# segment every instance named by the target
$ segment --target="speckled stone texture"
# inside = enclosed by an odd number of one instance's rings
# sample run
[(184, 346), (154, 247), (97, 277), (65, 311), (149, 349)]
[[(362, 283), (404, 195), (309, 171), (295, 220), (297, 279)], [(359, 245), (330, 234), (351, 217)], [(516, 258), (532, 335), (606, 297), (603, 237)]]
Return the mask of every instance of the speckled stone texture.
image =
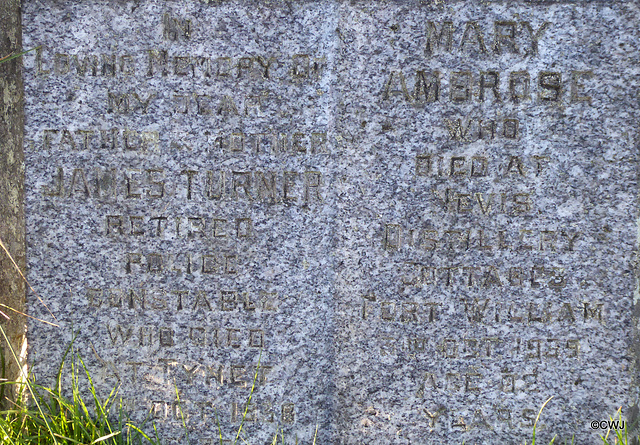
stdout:
[[(267, 443), (282, 429), (288, 443), (311, 443), (317, 426), (319, 443), (362, 444), (521, 443), (529, 439), (540, 405), (553, 395), (539, 422), (537, 440), (593, 442), (601, 431), (590, 429), (591, 420), (607, 420), (620, 406), (629, 421), (637, 412), (636, 242), (639, 7), (636, 2), (404, 2), (35, 1), (24, 4), (24, 46), (42, 46), (26, 59), (26, 197), (29, 278), (59, 321), (60, 329), (34, 322), (29, 326), (30, 360), (37, 375), (51, 379), (71, 337), (104, 394), (116, 385), (136, 420), (152, 417), (167, 443), (215, 444), (235, 438), (255, 375), (255, 387), (242, 430), (251, 443)], [(28, 297), (31, 314), (51, 321), (51, 314), (33, 297)]]
[[(0, 370), (0, 377), (14, 382), (19, 379), (20, 369), (25, 363), (25, 321), (23, 316), (25, 300), (25, 283), (15, 265), (24, 272), (26, 268), (25, 251), (25, 229), (24, 208), (23, 97), (22, 64), (20, 59), (15, 59), (0, 64), (0, 239), (10, 255), (0, 247), (0, 300), (1, 306), (0, 324), (10, 342), (10, 349), (4, 336), (0, 336), (1, 359)], [(0, 58), (20, 51), (22, 41), (21, 28), (20, 1), (7, 1), (0, 2)], [(5, 397), (12, 399), (16, 396), (14, 388), (4, 384), (0, 390), (0, 406), (8, 406)]]

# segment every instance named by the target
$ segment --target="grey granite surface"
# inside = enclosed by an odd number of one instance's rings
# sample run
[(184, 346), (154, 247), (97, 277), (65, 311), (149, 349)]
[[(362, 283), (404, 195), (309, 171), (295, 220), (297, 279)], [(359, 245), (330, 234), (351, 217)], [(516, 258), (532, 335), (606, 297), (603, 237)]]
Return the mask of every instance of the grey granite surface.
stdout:
[[(602, 431), (590, 429), (591, 420), (607, 420), (620, 406), (630, 422), (637, 411), (636, 297), (638, 64), (639, 8), (636, 2), (455, 2), (59, 1), (38, 0), (24, 3), (23, 45), (41, 48), (25, 59), (27, 228), (29, 279), (59, 321), (60, 328), (34, 322), (29, 325), (30, 360), (36, 375), (51, 379), (71, 337), (105, 396), (116, 384), (137, 421), (151, 416), (167, 443), (187, 443), (183, 421), (191, 443), (212, 444), (235, 438), (259, 362), (254, 390), (243, 428), (250, 443), (267, 443), (282, 429), (289, 443), (311, 443), (317, 426), (318, 443), (361, 444), (521, 443), (529, 438), (539, 407), (552, 395), (538, 425), (538, 438), (592, 443)], [(52, 318), (33, 295), (28, 306), (33, 316)]]

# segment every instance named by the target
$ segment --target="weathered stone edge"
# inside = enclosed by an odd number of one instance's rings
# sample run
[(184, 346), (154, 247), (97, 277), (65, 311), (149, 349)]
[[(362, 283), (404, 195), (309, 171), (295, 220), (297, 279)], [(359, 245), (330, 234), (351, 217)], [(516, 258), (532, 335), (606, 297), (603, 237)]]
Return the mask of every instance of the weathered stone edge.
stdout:
[[(24, 94), (22, 75), (22, 58), (18, 57), (10, 61), (0, 63), (0, 238), (13, 259), (22, 271), (26, 270), (25, 224), (24, 203), (24, 152), (23, 148), (24, 110), (23, 104)], [(0, 378), (15, 382), (20, 376), (20, 369), (24, 365), (26, 348), (26, 325), (24, 316), (1, 305), (0, 325), (4, 329), (13, 349), (20, 359), (20, 364), (16, 361), (4, 338), (0, 335)], [(22, 50), (21, 5), (20, 0), (0, 0), (0, 58)], [(24, 312), (26, 284), (7, 253), (4, 249), (0, 249), (0, 303), (20, 312)], [(3, 385), (0, 388), (0, 404), (4, 404), (7, 398), (16, 398), (16, 387)]]

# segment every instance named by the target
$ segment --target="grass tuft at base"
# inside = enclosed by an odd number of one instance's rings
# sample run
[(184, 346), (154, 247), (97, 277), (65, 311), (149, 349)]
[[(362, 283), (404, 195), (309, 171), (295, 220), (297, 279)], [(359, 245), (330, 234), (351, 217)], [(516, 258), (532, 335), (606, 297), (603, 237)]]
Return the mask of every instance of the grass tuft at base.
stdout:
[[(36, 383), (32, 375), (20, 382), (4, 382), (0, 385), (18, 385), (22, 396), (19, 400), (12, 402), (12, 408), (0, 412), (0, 443), (4, 445), (62, 445), (73, 444), (92, 445), (96, 444), (113, 445), (161, 445), (156, 433), (153, 439), (143, 431), (143, 426), (136, 425), (130, 421), (118, 395), (118, 387), (113, 388), (108, 397), (103, 401), (97, 393), (90, 375), (81, 357), (74, 353), (71, 344), (64, 355), (57, 374), (55, 387), (51, 388)], [(70, 381), (70, 388), (63, 385), (63, 380)], [(88, 393), (81, 390), (81, 383), (88, 388)], [(72, 358), (67, 362), (67, 357)]]

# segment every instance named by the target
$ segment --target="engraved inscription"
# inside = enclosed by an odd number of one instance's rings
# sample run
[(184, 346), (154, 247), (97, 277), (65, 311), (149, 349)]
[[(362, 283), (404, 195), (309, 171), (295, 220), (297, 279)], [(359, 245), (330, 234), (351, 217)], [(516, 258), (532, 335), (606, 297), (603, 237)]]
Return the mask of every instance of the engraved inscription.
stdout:
[(408, 261), (403, 264), (399, 281), (400, 290), (406, 287), (422, 288), (431, 286), (461, 288), (499, 288), (503, 286), (513, 287), (562, 289), (573, 281), (566, 268), (561, 266), (544, 265), (529, 267), (515, 266), (477, 265), (458, 265), (436, 266), (427, 265), (416, 262)]
[(407, 226), (400, 224), (385, 224), (383, 236), (383, 245), (386, 250), (401, 250), (405, 247), (426, 251), (454, 251), (458, 252), (474, 250), (486, 252), (501, 251), (526, 252), (530, 251), (551, 252), (570, 252), (584, 246), (583, 233), (573, 228), (530, 229), (526, 228), (514, 229), (507, 227), (486, 226), (479, 225), (470, 228), (452, 227), (444, 229), (429, 228), (423, 227), (433, 224), (433, 221), (426, 221), (416, 226)]
[[(327, 133), (322, 131), (306, 131), (301, 129), (290, 132), (273, 132), (269, 131), (250, 133), (239, 132), (229, 133), (206, 132), (204, 140), (193, 143), (188, 140), (194, 136), (185, 133), (166, 135), (154, 130), (145, 131), (128, 128), (113, 127), (109, 129), (92, 128), (76, 129), (67, 128), (43, 129), (32, 144), (34, 149), (42, 150), (87, 151), (105, 150), (111, 152), (125, 152), (130, 153), (157, 154), (167, 151), (183, 150), (217, 154), (222, 153), (233, 155), (243, 154), (254, 155), (297, 156), (329, 154), (329, 146)], [(115, 111), (136, 109), (147, 111), (153, 96), (143, 102), (137, 95), (133, 96), (134, 103), (126, 95), (117, 100), (114, 97), (110, 110)]]
[(400, 67), (394, 67), (388, 76), (382, 94), (383, 103), (404, 104), (415, 106), (423, 106), (437, 102), (447, 102), (453, 104), (478, 103), (490, 102), (496, 104), (523, 104), (530, 103), (551, 105), (565, 103), (592, 103), (592, 97), (586, 93), (586, 84), (594, 81), (594, 73), (590, 70), (560, 72), (562, 71), (540, 71), (536, 72), (520, 71), (501, 72), (497, 71), (452, 71), (445, 73), (438, 71), (418, 70), (406, 76)]
[(166, 326), (110, 323), (105, 326), (105, 331), (113, 346), (126, 347), (141, 347), (164, 348), (182, 347), (186, 345), (221, 348), (263, 348), (265, 344), (265, 331), (260, 328), (240, 328), (222, 327), (218, 328), (209, 326), (205, 327), (194, 326), (188, 329), (178, 329), (171, 326)]
[(114, 308), (126, 310), (147, 311), (153, 311), (221, 313), (228, 312), (250, 314), (256, 312), (277, 312), (280, 302), (280, 298), (277, 292), (269, 291), (262, 291), (255, 293), (246, 292), (239, 289), (227, 288), (211, 291), (206, 291), (195, 289), (180, 289), (142, 288), (127, 289), (119, 288), (86, 288), (84, 298), (89, 306), (97, 308)]
[(50, 184), (41, 186), (42, 195), (61, 199), (132, 200), (151, 200), (176, 198), (188, 201), (242, 200), (251, 202), (255, 201), (276, 204), (296, 204), (304, 206), (323, 202), (323, 190), (325, 186), (322, 171), (295, 171), (209, 170), (203, 171), (188, 169), (170, 172), (158, 167), (148, 168), (134, 167), (123, 169), (97, 167), (93, 169), (57, 167), (52, 175)]
[(425, 55), (432, 57), (444, 53), (460, 53), (469, 57), (478, 56), (491, 57), (505, 53), (513, 56), (532, 57), (538, 55), (539, 42), (544, 36), (551, 23), (543, 22), (536, 26), (527, 21), (494, 21), (492, 26), (473, 21), (455, 23), (451, 21), (439, 21), (426, 21), (426, 36)]
[[(324, 74), (327, 59), (322, 55), (301, 53), (288, 55), (197, 55), (186, 53), (175, 53), (167, 50), (151, 48), (140, 52), (132, 53), (71, 54), (58, 52), (43, 45), (39, 45), (35, 55), (38, 76), (73, 76), (81, 79), (87, 77), (116, 77), (125, 78), (131, 76), (150, 78), (166, 78), (179, 77), (231, 82), (240, 79), (258, 82), (298, 82), (307, 80), (318, 81)], [(191, 25), (187, 19), (179, 19), (163, 16), (166, 39), (173, 40), (185, 39), (191, 33)]]

